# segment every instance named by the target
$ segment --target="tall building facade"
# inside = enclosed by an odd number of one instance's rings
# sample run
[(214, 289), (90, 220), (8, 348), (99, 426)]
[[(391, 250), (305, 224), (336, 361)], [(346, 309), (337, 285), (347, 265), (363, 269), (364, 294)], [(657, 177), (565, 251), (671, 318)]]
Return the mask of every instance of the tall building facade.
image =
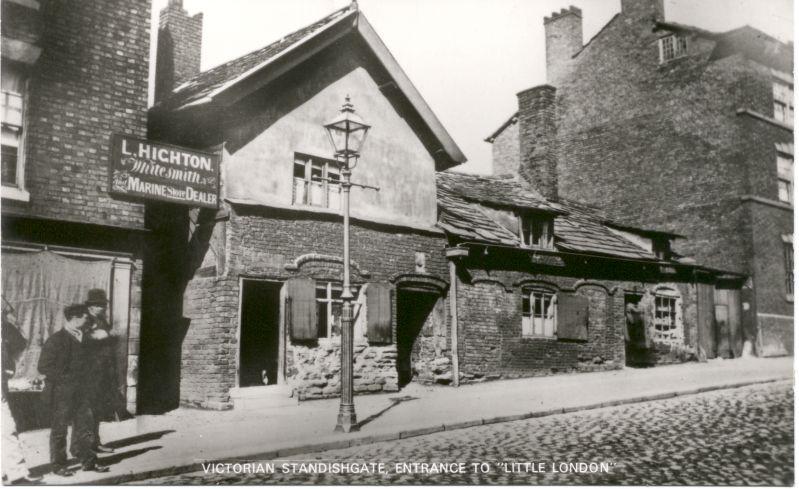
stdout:
[(146, 238), (143, 204), (120, 200), (109, 195), (108, 157), (113, 132), (146, 136), (150, 7), (150, 0), (98, 0), (90, 2), (2, 0), (2, 290), (5, 307), (14, 308), (19, 328), (29, 343), (10, 385), (21, 396), (35, 393), (36, 362), (43, 342), (63, 324), (63, 306), (85, 301), (88, 289), (102, 288), (110, 301), (107, 315), (116, 339), (118, 388), (130, 411), (135, 410), (143, 245)]
[[(687, 238), (675, 242), (675, 252), (706, 266), (744, 275), (740, 313), (744, 335), (763, 356), (793, 352), (793, 108), (792, 47), (748, 26), (720, 33), (666, 21), (662, 0), (621, 0), (621, 11), (584, 45), (582, 38), (582, 12), (573, 6), (545, 18), (548, 81), (555, 89), (555, 135), (521, 133), (518, 113), (486, 140), (493, 143), (495, 173), (526, 173), (533, 185), (549, 189), (554, 180), (558, 195), (601, 207), (610, 217), (636, 226), (680, 233)], [(716, 323), (728, 322), (733, 314), (723, 306), (727, 297), (717, 291)], [(526, 159), (517, 149), (520, 143), (531, 154), (552, 152), (553, 158)]]

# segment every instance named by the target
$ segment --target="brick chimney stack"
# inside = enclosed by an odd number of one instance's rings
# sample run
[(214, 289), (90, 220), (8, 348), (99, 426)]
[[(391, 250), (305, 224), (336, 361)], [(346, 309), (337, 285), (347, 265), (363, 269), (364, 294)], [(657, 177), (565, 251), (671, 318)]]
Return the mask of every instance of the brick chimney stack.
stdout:
[(556, 89), (550, 85), (541, 85), (523, 91), (517, 94), (519, 107), (518, 114), (520, 153), (520, 176), (547, 199), (557, 201), (558, 197), (556, 121)]
[(568, 75), (572, 62), (572, 57), (583, 45), (582, 20), (582, 10), (571, 5), (568, 9), (563, 9), (558, 13), (554, 12), (548, 17), (544, 17), (544, 22), (546, 41), (546, 54), (547, 82), (555, 86), (560, 86)]
[(156, 103), (170, 93), (173, 89), (200, 72), (203, 17), (202, 12), (190, 17), (184, 8), (182, 0), (169, 0), (167, 7), (161, 10), (160, 15), (156, 61), (155, 94)]
[(665, 21), (665, 10), (663, 0), (621, 0), (621, 11), (622, 15), (632, 18), (641, 19), (653, 19), (659, 21)]

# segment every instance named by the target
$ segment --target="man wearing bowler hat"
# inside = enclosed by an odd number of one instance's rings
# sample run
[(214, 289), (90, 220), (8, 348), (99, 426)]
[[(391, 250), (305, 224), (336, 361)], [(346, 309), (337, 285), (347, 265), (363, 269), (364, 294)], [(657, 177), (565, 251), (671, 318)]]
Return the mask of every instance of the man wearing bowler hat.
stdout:
[(92, 401), (93, 427), (93, 439), (92, 448), (95, 453), (100, 454), (113, 452), (113, 449), (100, 443), (99, 430), (100, 420), (112, 417), (116, 398), (114, 394), (117, 390), (116, 379), (116, 366), (113, 337), (109, 335), (111, 328), (106, 316), (109, 301), (104, 289), (90, 289), (85, 304), (89, 313), (89, 319), (86, 325), (86, 332), (88, 336), (89, 348), (93, 352), (91, 356), (92, 362), (90, 367), (95, 373), (94, 397)]

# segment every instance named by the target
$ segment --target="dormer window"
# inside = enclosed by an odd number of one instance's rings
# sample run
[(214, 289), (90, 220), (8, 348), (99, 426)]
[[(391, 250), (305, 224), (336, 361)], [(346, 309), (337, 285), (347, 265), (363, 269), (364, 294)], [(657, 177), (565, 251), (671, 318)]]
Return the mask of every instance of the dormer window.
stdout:
[(664, 260), (668, 260), (670, 257), (670, 243), (668, 239), (652, 239), (652, 253), (659, 259)]
[(687, 39), (686, 37), (674, 34), (659, 39), (660, 63), (664, 63), (669, 61), (687, 55)]
[(520, 222), (520, 238), (524, 246), (536, 248), (551, 249), (554, 247), (554, 222), (551, 216), (531, 214), (519, 216)]

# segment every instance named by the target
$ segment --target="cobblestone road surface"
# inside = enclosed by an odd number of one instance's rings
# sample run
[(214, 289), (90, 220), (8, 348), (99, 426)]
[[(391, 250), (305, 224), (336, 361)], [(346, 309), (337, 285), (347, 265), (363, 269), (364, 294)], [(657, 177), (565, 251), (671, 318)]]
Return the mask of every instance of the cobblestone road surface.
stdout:
[[(249, 467), (259, 474), (207, 474), (202, 472), (142, 481), (136, 484), (515, 484), (722, 485), (792, 485), (794, 480), (793, 391), (790, 382), (779, 382), (659, 401), (476, 427), (401, 440), (298, 456), (292, 459), (257, 462)], [(310, 465), (332, 467), (318, 462), (355, 464), (385, 463), (385, 473), (314, 474), (300, 473), (282, 473), (283, 464), (295, 463), (296, 471)], [(451, 472), (465, 466), (465, 473), (423, 473), (424, 464), (446, 463)], [(396, 463), (415, 463), (416, 474), (397, 469)], [(260, 473), (261, 468), (268, 471), (270, 462), (275, 467), (275, 474)], [(445, 468), (427, 466), (427, 471)], [(598, 465), (607, 463), (607, 472)]]

